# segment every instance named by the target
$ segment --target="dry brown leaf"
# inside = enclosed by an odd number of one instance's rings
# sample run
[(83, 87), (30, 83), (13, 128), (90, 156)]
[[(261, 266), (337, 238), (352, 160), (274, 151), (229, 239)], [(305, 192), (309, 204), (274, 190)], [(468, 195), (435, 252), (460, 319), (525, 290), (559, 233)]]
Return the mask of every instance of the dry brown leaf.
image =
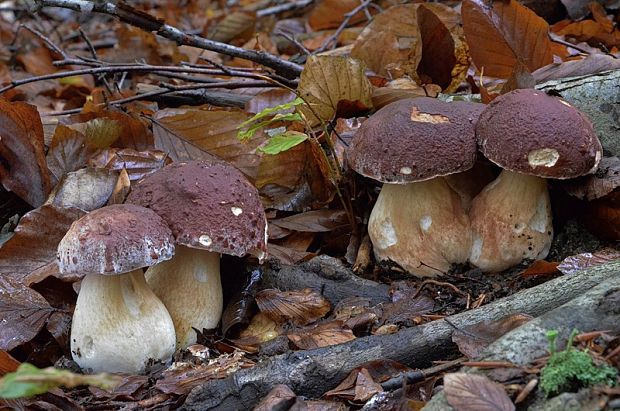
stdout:
[(353, 399), (355, 401), (367, 402), (371, 397), (380, 392), (384, 392), (382, 386), (373, 380), (369, 373), (367, 369), (363, 368), (359, 371), (355, 387), (355, 395)]
[(245, 104), (245, 111), (249, 113), (255, 114), (260, 112), (267, 108), (269, 108), (290, 102), (295, 99), (295, 94), (287, 89), (274, 89), (266, 91), (260, 93), (255, 96)]
[(490, 344), (508, 332), (528, 322), (533, 317), (523, 314), (515, 314), (507, 316), (495, 321), (485, 321), (455, 330), (452, 335), (452, 341), (458, 345), (459, 351), (470, 358), (476, 358)]
[(284, 292), (273, 289), (267, 289), (259, 292), (256, 296), (256, 302), (260, 310), (278, 323), (282, 323), (291, 320), (294, 324), (301, 325), (307, 325), (323, 317), (330, 311), (331, 307), (329, 301), (315, 291), (310, 289), (306, 289), (299, 291), (290, 291)]
[(546, 276), (551, 275), (555, 275), (560, 274), (557, 267), (559, 263), (555, 262), (550, 262), (543, 260), (535, 260), (530, 266), (519, 274), (522, 277)]
[(118, 178), (116, 182), (112, 192), (106, 205), (123, 204), (131, 189), (131, 182), (130, 177), (126, 169), (121, 169), (118, 175)]
[(120, 172), (106, 169), (84, 168), (74, 172), (68, 173), (59, 183), (51, 197), (50, 203), (60, 208), (67, 207), (75, 207), (87, 211), (92, 211), (106, 205), (115, 188)]
[(248, 352), (258, 352), (260, 345), (275, 338), (281, 334), (281, 327), (264, 313), (260, 312), (252, 318), (252, 319), (249, 325), (240, 333), (239, 338), (230, 340), (233, 344)]
[(360, 372), (366, 374), (363, 378), (367, 381), (369, 377), (372, 381), (381, 383), (393, 377), (394, 375), (411, 370), (409, 368), (395, 361), (389, 360), (376, 360), (361, 364), (352, 370), (346, 378), (335, 388), (324, 394), (326, 398), (333, 398), (338, 397), (345, 400), (353, 400), (356, 394), (356, 387), (358, 383)]
[(316, 253), (305, 252), (296, 250), (295, 249), (283, 246), (270, 242), (268, 245), (269, 253), (269, 257), (278, 260), (281, 264), (286, 265), (294, 265), (303, 261), (307, 261), (316, 256)]
[(611, 193), (601, 198), (588, 202), (584, 215), (588, 217), (583, 219), (585, 225), (587, 229), (598, 237), (614, 242), (620, 241), (620, 190), (616, 190)]
[[(348, 13), (360, 5), (359, 0), (320, 0), (313, 8), (308, 17), (308, 23), (314, 31), (326, 30), (327, 29), (338, 28), (345, 18), (345, 14)], [(355, 24), (366, 19), (364, 14), (361, 10), (348, 21), (350, 25)]]
[(34, 338), (39, 331), (45, 324), (50, 315), (55, 311), (40, 294), (24, 285), (20, 282), (18, 277), (0, 276), (0, 325), (0, 350), (9, 351)]
[(449, 7), (438, 3), (421, 4), (417, 9), (417, 17), (420, 34), (420, 40), (422, 44), (422, 54), (416, 72), (424, 84), (430, 83), (438, 85), (447, 92), (454, 92), (465, 78), (470, 62), (468, 47), (464, 37), (459, 14)]
[(448, 403), (457, 411), (515, 411), (515, 406), (507, 395), (503, 386), (494, 382), (485, 376), (465, 373), (449, 373), (444, 376), (444, 390)]
[(0, 97), (0, 180), (6, 189), (13, 192), (34, 207), (42, 205), (51, 189), (51, 183), (50, 176), (45, 159), (42, 124), (39, 114), (34, 106), (21, 102), (10, 103)]
[[(33, 210), (22, 217), (19, 224), (15, 230), (15, 234), (0, 248), (0, 277), (11, 278), (20, 283), (27, 285), (32, 284), (28, 277), (49, 265), (54, 265), (52, 272), (56, 272), (56, 253), (58, 244), (72, 223), (83, 215), (84, 211), (74, 208), (60, 208), (50, 205), (45, 205), (37, 209)], [(40, 277), (35, 281), (41, 281)]]
[(251, 368), (255, 363), (246, 358), (244, 353), (240, 351), (236, 351), (232, 354), (223, 354), (205, 364), (195, 365), (189, 363), (168, 369), (162, 374), (162, 378), (157, 381), (154, 387), (164, 393), (182, 395), (186, 395), (195, 387), (213, 379), (222, 379), (235, 372), (241, 369)]
[(588, 6), (592, 14), (592, 18), (599, 24), (603, 27), (606, 32), (610, 33), (615, 30), (614, 24), (612, 20), (608, 18), (607, 13), (604, 8), (601, 4), (595, 1), (591, 1)]
[(605, 248), (596, 252), (590, 253), (583, 253), (565, 258), (557, 267), (559, 271), (566, 275), (570, 275), (586, 268), (604, 264), (608, 262), (620, 259), (620, 251), (609, 248)]
[(553, 62), (553, 55), (551, 42), (548, 36), (549, 26), (544, 20), (529, 9), (515, 0), (486, 2), (485, 0), (464, 0), (462, 6), (463, 27), (472, 59), (476, 66), (486, 76), (502, 78), (508, 78), (512, 73), (518, 61), (524, 64), (530, 72)]
[(346, 212), (342, 210), (323, 209), (305, 212), (282, 218), (270, 220), (270, 225), (275, 225), (285, 229), (303, 232), (327, 232), (344, 227), (349, 223), (347, 217)]
[(381, 324), (403, 324), (407, 326), (412, 326), (416, 325), (416, 319), (420, 316), (429, 313), (434, 307), (434, 300), (422, 295), (414, 299), (410, 298), (401, 298), (394, 302), (384, 304), (383, 314), (381, 320)]
[(66, 173), (78, 170), (85, 165), (90, 157), (96, 152), (96, 148), (88, 142), (85, 136), (77, 130), (59, 124), (55, 129), (51, 144), (46, 157), (48, 167), (54, 180), (54, 186)]
[(296, 394), (287, 386), (283, 384), (278, 384), (272, 388), (270, 392), (260, 401), (258, 405), (253, 408), (253, 411), (272, 411), (288, 409), (296, 402)]
[(30, 74), (37, 76), (45, 75), (57, 72), (58, 68), (53, 65), (53, 59), (49, 50), (45, 47), (37, 47), (24, 54), (20, 54), (16, 58), (24, 67), (25, 70)]
[(356, 338), (352, 331), (344, 326), (343, 322), (337, 320), (324, 323), (308, 329), (302, 329), (287, 335), (290, 341), (294, 343), (298, 348), (304, 350), (330, 346), (347, 342)]
[(228, 14), (220, 21), (216, 25), (209, 27), (207, 36), (209, 39), (225, 43), (237, 42), (242, 44), (251, 38), (256, 24), (256, 14), (257, 13), (245, 10), (238, 10)]
[(577, 40), (579, 42), (585, 42), (594, 47), (600, 47), (602, 45), (609, 49), (620, 45), (620, 32), (616, 31), (608, 32), (606, 27), (593, 20), (583, 20), (571, 24), (558, 31), (556, 34)]
[(571, 60), (559, 63), (555, 63), (542, 67), (534, 72), (532, 74), (538, 83), (569, 77), (582, 76), (599, 73), (604, 71), (620, 69), (620, 60), (609, 55), (603, 54), (589, 54), (585, 59)]
[[(560, 0), (566, 9), (569, 15), (572, 20), (577, 20), (581, 19), (586, 16), (589, 12), (589, 5), (593, 0)], [(605, 7), (614, 8), (620, 7), (620, 1), (616, 0), (597, 0), (598, 3), (602, 3)]]
[[(111, 110), (107, 110), (104, 105), (98, 105), (89, 102), (84, 105), (83, 112), (70, 118), (71, 122), (68, 126), (82, 132), (92, 144), (100, 148), (107, 148), (111, 143), (114, 147), (131, 148), (140, 151), (154, 148), (153, 135), (145, 122), (135, 117), (120, 111)], [(90, 127), (91, 136), (86, 128), (86, 122), (97, 119), (99, 124), (93, 123)], [(102, 138), (99, 143), (92, 141), (93, 138)]]
[(330, 56), (312, 56), (308, 58), (300, 77), (298, 91), (306, 103), (310, 105), (311, 109), (305, 104), (300, 106), (301, 111), (312, 125), (318, 125), (320, 120), (327, 121), (331, 120), (336, 114), (340, 104), (346, 103), (358, 107), (362, 111), (372, 109), (372, 87), (364, 72), (364, 66), (357, 60), (348, 57)]
[(165, 152), (158, 150), (153, 150), (137, 151), (133, 149), (126, 149), (111, 148), (102, 150), (88, 161), (88, 166), (96, 168), (105, 168), (111, 170), (126, 170), (131, 181), (136, 181), (172, 162), (170, 158)]
[(20, 363), (4, 350), (0, 350), (0, 377), (4, 376), (7, 373), (15, 371), (19, 367)]

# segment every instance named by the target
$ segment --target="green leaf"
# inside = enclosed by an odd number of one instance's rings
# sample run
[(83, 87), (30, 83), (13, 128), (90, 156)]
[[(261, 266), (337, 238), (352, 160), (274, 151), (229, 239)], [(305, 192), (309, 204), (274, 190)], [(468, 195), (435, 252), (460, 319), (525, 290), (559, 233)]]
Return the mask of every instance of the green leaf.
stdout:
[[(240, 130), (237, 136), (241, 141), (251, 139), (256, 132), (256, 131), (277, 121), (301, 121), (303, 117), (298, 113), (278, 113), (281, 111), (290, 110), (304, 102), (301, 98), (297, 98), (290, 102), (272, 107), (268, 107), (242, 123), (236, 128)], [(273, 118), (258, 122), (268, 116), (273, 116)]]
[[(271, 119), (256, 123), (252, 125), (246, 130), (242, 130), (238, 132), (237, 136), (241, 141), (246, 140), (251, 138), (256, 132), (262, 128), (267, 127), (273, 123), (279, 121), (301, 121), (302, 119), (300, 113), (289, 113), (285, 114), (277, 114)], [(246, 122), (242, 123), (245, 124)]]
[(51, 389), (61, 386), (71, 388), (83, 385), (89, 385), (98, 387), (107, 390), (112, 390), (121, 382), (121, 377), (103, 373), (92, 375), (85, 375), (75, 374), (69, 371), (56, 369), (52, 367), (41, 369), (27, 363), (22, 363), (15, 372), (6, 374), (0, 381), (0, 398), (12, 399), (26, 397), (30, 397), (47, 392)]
[(259, 148), (259, 150), (267, 154), (274, 155), (286, 151), (308, 139), (308, 137), (306, 134), (293, 131), (288, 131), (288, 132), (271, 137), (268, 142), (265, 146)]

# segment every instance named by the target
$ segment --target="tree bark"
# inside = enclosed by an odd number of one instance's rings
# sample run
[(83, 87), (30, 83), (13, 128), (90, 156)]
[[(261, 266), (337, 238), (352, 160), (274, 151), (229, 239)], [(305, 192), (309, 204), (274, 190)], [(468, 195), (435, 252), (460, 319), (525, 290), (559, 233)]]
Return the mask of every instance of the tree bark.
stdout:
[[(380, 359), (395, 360), (411, 367), (421, 368), (428, 367), (433, 360), (444, 359), (458, 351), (450, 339), (454, 328), (446, 321), (438, 320), (420, 326), (406, 329), (391, 335), (363, 337), (340, 345), (279, 355), (260, 363), (251, 369), (242, 370), (225, 379), (209, 381), (191, 391), (183, 407), (184, 410), (213, 410), (250, 409), (277, 384), (286, 384), (297, 394), (316, 398), (338, 384), (355, 367), (365, 362)], [(606, 280), (620, 277), (620, 261), (595, 267), (591, 267), (571, 276), (564, 276), (535, 287), (527, 289), (474, 310), (468, 311), (449, 317), (449, 322), (459, 328), (487, 320), (496, 320), (513, 313), (522, 313), (539, 316), (569, 301)]]
[[(481, 356), (480, 361), (508, 361), (515, 364), (526, 366), (536, 359), (548, 354), (549, 344), (545, 334), (550, 330), (557, 330), (559, 337), (558, 349), (563, 349), (567, 339), (574, 328), (582, 332), (598, 330), (609, 330), (613, 333), (620, 331), (620, 274), (616, 265), (615, 274), (610, 278), (594, 288), (545, 314), (508, 333), (490, 345)], [(426, 411), (452, 410), (443, 393), (436, 394), (433, 398), (422, 410)], [(492, 371), (473, 368), (464, 368), (463, 372), (487, 374)]]

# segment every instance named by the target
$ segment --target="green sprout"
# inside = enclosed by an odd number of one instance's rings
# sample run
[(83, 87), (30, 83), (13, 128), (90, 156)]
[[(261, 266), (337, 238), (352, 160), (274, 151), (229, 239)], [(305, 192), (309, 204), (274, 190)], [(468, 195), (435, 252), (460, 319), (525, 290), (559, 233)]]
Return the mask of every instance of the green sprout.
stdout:
[(617, 370), (611, 366), (603, 365), (597, 366), (594, 362), (591, 356), (587, 351), (576, 349), (572, 346), (574, 337), (577, 335), (577, 330), (573, 330), (570, 336), (565, 351), (557, 351), (556, 341), (558, 334), (557, 330), (552, 330), (547, 333), (547, 337), (549, 341), (549, 350), (551, 355), (547, 363), (541, 372), (540, 386), (547, 396), (570, 390), (574, 384), (578, 384), (579, 386), (586, 387), (598, 384), (615, 385), (617, 381)]
[[(237, 138), (242, 141), (247, 141), (253, 137), (257, 131), (268, 127), (277, 122), (282, 122), (303, 121), (302, 117), (298, 112), (286, 113), (280, 113), (283, 111), (294, 109), (305, 102), (299, 97), (290, 102), (272, 107), (268, 107), (242, 123), (237, 127), (238, 131)], [(276, 132), (271, 135), (267, 144), (258, 149), (264, 153), (274, 155), (287, 150), (305, 141), (308, 137), (306, 134), (294, 131), (287, 131), (286, 128), (276, 129)]]

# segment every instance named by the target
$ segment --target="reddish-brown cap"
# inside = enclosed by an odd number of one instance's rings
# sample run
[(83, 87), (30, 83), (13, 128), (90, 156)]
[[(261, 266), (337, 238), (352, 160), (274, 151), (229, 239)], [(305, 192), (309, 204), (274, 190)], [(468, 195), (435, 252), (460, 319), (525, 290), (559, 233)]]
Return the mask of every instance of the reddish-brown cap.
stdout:
[(165, 222), (153, 211), (139, 206), (127, 204), (120, 204), (105, 207), (93, 211), (74, 222), (59, 244), (57, 254), (59, 268), (61, 273), (98, 274), (120, 274), (144, 267), (150, 266), (171, 258), (174, 253), (174, 241), (171, 231)]
[(492, 101), (480, 116), (476, 129), (478, 143), (482, 152), (489, 160), (510, 171), (542, 177), (563, 179), (581, 176), (595, 171), (602, 156), (602, 147), (587, 116), (564, 100), (533, 89), (519, 89), (501, 96)]
[(235, 167), (223, 162), (192, 161), (185, 163), (175, 163), (167, 166), (141, 180), (133, 189), (127, 199), (128, 203), (138, 204), (152, 209), (168, 223), (178, 244), (241, 257), (249, 252), (262, 258), (266, 251), (266, 217), (256, 188)]
[(398, 100), (383, 107), (362, 124), (356, 133), (348, 150), (348, 160), (351, 168), (361, 175), (386, 183), (406, 183), (425, 180), (468, 170), (474, 165), (477, 151), (474, 129), (476, 120), (485, 106), (477, 103), (461, 102), (446, 102), (432, 98), (423, 97), (419, 98)]

